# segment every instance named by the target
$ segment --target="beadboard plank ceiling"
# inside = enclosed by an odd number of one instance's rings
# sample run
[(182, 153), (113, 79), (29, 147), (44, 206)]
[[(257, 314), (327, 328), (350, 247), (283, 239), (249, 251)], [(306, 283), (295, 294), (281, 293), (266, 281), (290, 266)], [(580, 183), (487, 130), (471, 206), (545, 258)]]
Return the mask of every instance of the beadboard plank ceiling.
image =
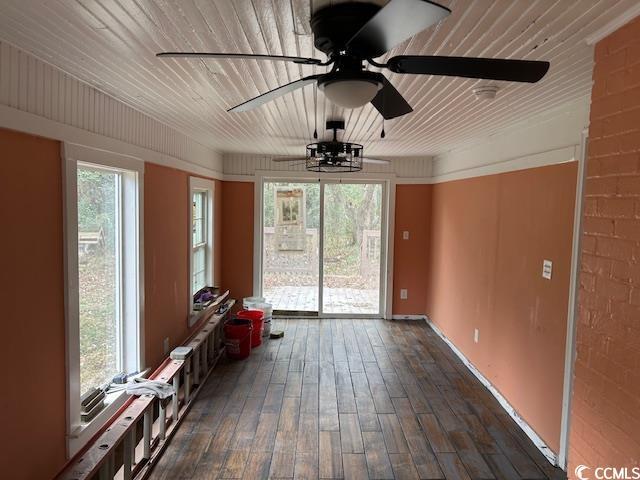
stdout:
[(314, 116), (314, 87), (308, 86), (248, 113), (226, 113), (226, 109), (247, 99), (305, 75), (324, 72), (325, 67), (242, 60), (157, 59), (154, 53), (172, 50), (238, 52), (325, 57), (314, 49), (308, 19), (311, 12), (337, 0), (3, 0), (0, 4), (0, 38), (31, 53), (162, 122), (219, 151), (285, 155), (303, 153), (303, 145), (311, 140), (315, 116), (320, 134), (326, 118), (346, 119), (345, 139), (365, 144), (367, 155), (437, 155), (564, 102), (584, 96), (590, 93), (593, 50), (584, 39), (631, 7), (636, 0), (442, 0), (453, 12), (449, 18), (398, 46), (383, 58), (399, 54), (478, 56), (547, 60), (552, 63), (548, 75), (536, 85), (496, 82), (501, 88), (494, 102), (476, 100), (471, 90), (483, 81), (440, 77), (385, 74), (415, 109), (413, 113), (385, 123), (386, 139), (380, 140), (381, 118), (372, 106), (351, 110), (337, 108), (317, 92), (317, 112)]

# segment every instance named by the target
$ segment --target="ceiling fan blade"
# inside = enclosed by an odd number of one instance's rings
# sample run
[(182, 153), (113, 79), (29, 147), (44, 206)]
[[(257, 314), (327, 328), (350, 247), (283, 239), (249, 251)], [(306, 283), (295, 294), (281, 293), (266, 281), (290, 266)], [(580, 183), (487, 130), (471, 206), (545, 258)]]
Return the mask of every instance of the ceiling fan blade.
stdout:
[(378, 159), (366, 157), (363, 158), (363, 163), (373, 164), (377, 164), (386, 165), (392, 163), (388, 160), (382, 159)]
[(316, 81), (323, 74), (318, 74), (305, 77), (284, 85), (253, 98), (229, 109), (228, 112), (242, 112), (250, 110), (269, 102), (281, 96), (294, 91)]
[(401, 73), (437, 75), (496, 80), (535, 83), (544, 77), (550, 66), (549, 62), (539, 61), (504, 59), (459, 57), (429, 56), (396, 56), (388, 59), (387, 66), (392, 72)]
[(374, 106), (386, 120), (398, 117), (414, 111), (404, 98), (384, 76), (383, 86), (371, 102)]
[(451, 13), (449, 9), (438, 4), (427, 0), (391, 0), (372, 17), (347, 43), (347, 48), (350, 53), (355, 53), (365, 58), (375, 58), (382, 55), (400, 43), (443, 19)]
[(298, 162), (305, 161), (308, 159), (305, 157), (278, 157), (270, 159), (274, 162)]
[(304, 162), (298, 161), (300, 162), (292, 162), (287, 164), (287, 167), (296, 167), (306, 165), (306, 161)]
[(166, 58), (203, 58), (226, 59), (244, 59), (261, 60), (284, 61), (307, 65), (318, 65), (322, 63), (320, 59), (292, 56), (283, 56), (271, 55), (253, 54), (231, 53), (192, 52), (163, 52), (156, 54), (157, 57)]

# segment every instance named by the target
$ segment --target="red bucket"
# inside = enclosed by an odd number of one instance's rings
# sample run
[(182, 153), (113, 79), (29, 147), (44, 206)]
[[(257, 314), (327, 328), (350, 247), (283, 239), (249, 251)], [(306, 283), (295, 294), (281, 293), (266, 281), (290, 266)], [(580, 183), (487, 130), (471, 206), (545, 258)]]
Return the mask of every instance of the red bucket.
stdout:
[(253, 348), (260, 346), (262, 342), (262, 336), (264, 325), (264, 312), (260, 310), (250, 309), (245, 310), (241, 310), (236, 314), (237, 318), (248, 319), (252, 321), (253, 329), (252, 335), (251, 346)]
[(251, 351), (252, 321), (249, 319), (235, 318), (225, 323), (224, 327), (225, 347), (227, 355), (230, 359), (241, 360), (246, 358), (250, 355)]

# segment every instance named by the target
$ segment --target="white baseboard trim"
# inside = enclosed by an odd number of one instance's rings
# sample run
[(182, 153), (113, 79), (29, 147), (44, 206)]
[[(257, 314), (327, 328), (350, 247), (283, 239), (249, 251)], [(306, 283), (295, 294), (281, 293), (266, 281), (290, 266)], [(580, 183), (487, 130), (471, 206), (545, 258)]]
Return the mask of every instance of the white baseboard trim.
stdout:
[(558, 466), (558, 461), (557, 454), (551, 450), (544, 441), (518, 413), (516, 410), (491, 382), (469, 361), (463, 353), (459, 350), (427, 316), (425, 316), (427, 323), (431, 328), (453, 351), (474, 375), (491, 393), (498, 401), (503, 408), (512, 418), (553, 466)]
[(427, 316), (423, 314), (413, 315), (399, 315), (395, 314), (390, 318), (393, 320), (428, 320)]

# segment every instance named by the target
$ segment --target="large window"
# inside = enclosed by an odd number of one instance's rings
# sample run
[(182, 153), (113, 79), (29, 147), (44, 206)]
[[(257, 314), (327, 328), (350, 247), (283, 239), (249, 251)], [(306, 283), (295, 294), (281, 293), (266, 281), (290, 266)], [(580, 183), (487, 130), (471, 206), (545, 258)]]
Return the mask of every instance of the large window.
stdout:
[(193, 202), (192, 239), (193, 270), (192, 275), (192, 294), (206, 286), (207, 280), (207, 244), (208, 240), (207, 229), (207, 191), (198, 190), (193, 193), (192, 202)]
[[(190, 300), (191, 310), (193, 310), (193, 295), (205, 286), (213, 286), (213, 201), (214, 185), (212, 181), (196, 177), (190, 177), (191, 224), (191, 243)], [(197, 313), (191, 312), (189, 322), (191, 326), (198, 318)]]
[[(65, 201), (67, 346), (68, 420), (69, 455), (73, 455), (95, 434), (98, 428), (125, 401), (122, 393), (110, 394), (106, 389), (116, 375), (122, 373), (129, 374), (142, 370), (142, 306), (140, 301), (142, 288), (141, 209), (142, 163), (133, 159), (73, 145), (65, 145)], [(97, 389), (105, 392), (104, 407), (88, 411), (88, 405), (83, 406), (82, 398)]]
[(121, 263), (122, 259), (122, 245), (120, 240), (122, 227), (121, 196), (122, 172), (107, 170), (88, 165), (77, 165), (78, 255), (79, 317), (80, 347), (80, 393), (84, 396), (91, 388), (98, 388), (106, 383), (122, 370), (125, 364), (122, 336), (124, 332), (121, 291), (123, 284)]

